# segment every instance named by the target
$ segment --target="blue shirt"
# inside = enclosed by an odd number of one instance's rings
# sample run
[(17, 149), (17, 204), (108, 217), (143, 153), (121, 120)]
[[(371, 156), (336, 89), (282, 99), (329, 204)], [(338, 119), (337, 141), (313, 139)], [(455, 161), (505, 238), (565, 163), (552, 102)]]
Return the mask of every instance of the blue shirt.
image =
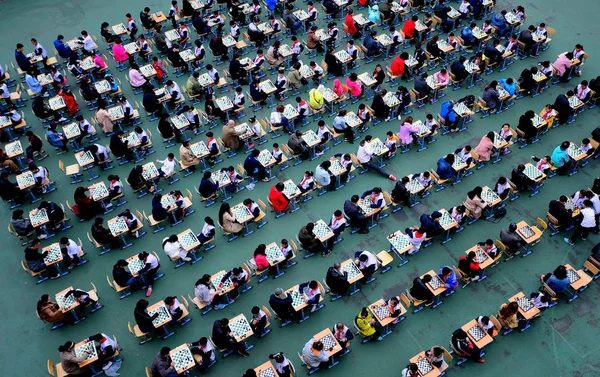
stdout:
[(557, 168), (563, 167), (562, 166), (569, 161), (569, 156), (567, 150), (561, 150), (560, 146), (557, 146), (554, 150), (551, 156), (551, 160)]
[(545, 283), (556, 293), (560, 293), (565, 292), (570, 283), (569, 277), (565, 277), (567, 278), (561, 280), (555, 277), (555, 275), (551, 275), (549, 279)]
[(512, 96), (516, 93), (517, 87), (516, 89), (517, 86), (515, 82), (512, 83), (514, 84), (509, 84), (503, 79), (502, 79), (498, 81), (498, 83), (503, 85), (504, 90), (505, 90)]
[(32, 91), (37, 94), (38, 93), (40, 93), (43, 89), (43, 88), (39, 83), (36, 78), (28, 74), (25, 76), (26, 80), (26, 81)]
[(72, 52), (70, 48), (61, 41), (57, 39), (53, 42), (56, 49), (58, 53), (62, 58), (66, 58), (70, 57)]

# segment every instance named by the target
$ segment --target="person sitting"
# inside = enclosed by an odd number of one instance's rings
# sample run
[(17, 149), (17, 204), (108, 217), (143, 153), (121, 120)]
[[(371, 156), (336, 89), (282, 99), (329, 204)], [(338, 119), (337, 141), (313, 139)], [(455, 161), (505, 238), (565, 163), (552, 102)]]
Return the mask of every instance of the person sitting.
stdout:
[(506, 303), (502, 304), (498, 313), (498, 320), (506, 324), (507, 327), (511, 329), (522, 328), (525, 326), (526, 320), (520, 315), (519, 310), (519, 306), (517, 302), (514, 301), (507, 304)]
[(136, 304), (134, 311), (134, 317), (136, 322), (141, 332), (145, 333), (149, 333), (155, 331), (155, 326), (153, 322), (159, 315), (159, 312), (155, 312), (154, 314), (150, 315), (147, 310), (149, 303), (146, 299), (140, 299)]
[(306, 304), (311, 306), (310, 312), (314, 312), (322, 307), (319, 303), (321, 299), (321, 292), (318, 281), (313, 280), (312, 281), (299, 284), (298, 289), (298, 294), (303, 294), (306, 298)]
[(436, 172), (441, 179), (446, 180), (451, 179), (455, 177), (456, 173), (452, 166), (453, 166), (455, 158), (454, 154), (449, 154), (439, 159), (437, 164), (437, 168)]
[(316, 236), (313, 232), (314, 228), (314, 223), (310, 222), (301, 228), (298, 234), (298, 239), (305, 250), (310, 253), (314, 253), (321, 252), (323, 256), (327, 256), (331, 251), (331, 249), (325, 247), (323, 244)]
[(162, 245), (163, 249), (167, 255), (171, 260), (176, 260), (180, 259), (184, 261), (184, 262), (188, 262), (192, 260), (192, 259), (188, 257), (188, 252), (181, 244), (178, 239), (177, 235), (172, 235), (167, 237), (162, 240)]
[(286, 295), (286, 298), (283, 297), (284, 293), (283, 289), (277, 288), (274, 292), (270, 297), (269, 302), (270, 307), (275, 313), (278, 318), (284, 323), (290, 321), (296, 317), (296, 313), (292, 304), (293, 301), (291, 295)]
[(232, 349), (239, 354), (247, 358), (249, 355), (244, 342), (238, 342), (231, 333), (231, 330), (229, 326), (229, 320), (225, 317), (214, 322), (212, 330), (212, 341), (219, 349), (228, 350)]
[(481, 329), (485, 331), (488, 335), (492, 337), (496, 337), (498, 334), (498, 332), (493, 323), (488, 316), (480, 316), (476, 318), (477, 323)]
[(511, 180), (515, 187), (515, 191), (524, 191), (535, 187), (536, 182), (531, 179), (524, 173), (525, 169), (525, 165), (521, 164), (517, 168), (512, 170), (511, 175)]
[(567, 204), (568, 200), (567, 196), (561, 195), (558, 201), (556, 200), (550, 200), (548, 213), (553, 216), (557, 221), (557, 225), (562, 228), (566, 228), (572, 223), (573, 219), (572, 215), (573, 211), (571, 209), (567, 209), (565, 205)]
[(484, 363), (485, 361), (482, 357), (482, 353), (481, 349), (471, 342), (466, 332), (462, 329), (458, 329), (453, 332), (451, 339), (451, 344), (453, 349), (455, 349), (460, 356), (468, 359), (473, 360), (479, 363)]
[(200, 370), (201, 374), (205, 374), (212, 363), (216, 362), (216, 352), (212, 343), (208, 341), (208, 338), (202, 337), (196, 342), (189, 343), (190, 351), (193, 355), (199, 355), (201, 360), (198, 365)]
[(438, 275), (439, 278), (444, 282), (444, 286), (447, 290), (445, 295), (448, 295), (455, 291), (458, 285), (458, 279), (457, 275), (454, 271), (451, 266), (442, 266)]
[(244, 169), (249, 176), (256, 176), (256, 178), (261, 180), (265, 182), (269, 182), (269, 176), (268, 178), (269, 173), (267, 169), (262, 165), (258, 159), (259, 154), (260, 156), (260, 151), (256, 149), (253, 149), (250, 154), (245, 160), (243, 165)]
[(401, 179), (397, 181), (391, 193), (391, 197), (394, 202), (399, 204), (408, 205), (409, 203), (411, 193), (406, 186), (410, 181), (409, 177), (406, 176)]
[(506, 248), (506, 252), (510, 259), (519, 253), (520, 248), (524, 246), (524, 242), (523, 241), (516, 232), (518, 226), (514, 223), (510, 223), (507, 230), (502, 229), (500, 233), (500, 241), (504, 244)]
[(458, 268), (468, 277), (474, 281), (480, 280), (483, 275), (484, 271), (480, 268), (480, 264), (476, 260), (477, 255), (474, 251), (470, 251), (469, 254), (461, 256), (459, 259)]
[(278, 212), (286, 212), (289, 208), (290, 200), (286, 197), (284, 193), (285, 185), (283, 182), (280, 182), (275, 185), (271, 187), (268, 196), (269, 202), (274, 210)]
[(341, 322), (337, 322), (334, 326), (332, 330), (335, 338), (340, 345), (342, 349), (342, 355), (349, 352), (348, 348), (351, 342), (354, 338), (353, 332), (346, 326)]
[(348, 274), (346, 271), (342, 271), (340, 263), (337, 262), (333, 264), (333, 266), (328, 268), (325, 281), (331, 292), (338, 296), (345, 296), (351, 284), (348, 281)]
[(100, 217), (97, 217), (94, 222), (91, 229), (92, 236), (96, 242), (102, 245), (110, 245), (111, 248), (116, 248), (121, 245), (120, 238), (113, 236), (110, 230), (103, 227), (104, 220)]
[(367, 283), (373, 281), (372, 275), (378, 270), (379, 266), (379, 261), (376, 255), (369, 251), (358, 251), (354, 253), (355, 260), (354, 262), (363, 275), (363, 277), (361, 280), (362, 283)]
[(91, 351), (86, 349), (85, 351), (78, 355), (74, 351), (75, 347), (75, 343), (71, 341), (67, 341), (64, 345), (59, 346), (58, 350), (60, 354), (60, 363), (65, 374), (71, 376), (88, 377), (93, 375), (89, 366), (80, 366), (80, 364), (90, 357)]
[(481, 198), (483, 189), (479, 186), (476, 186), (473, 190), (467, 193), (467, 197), (464, 203), (466, 208), (470, 211), (470, 216), (475, 219), (479, 219), (482, 215), (484, 211), (488, 204)]
[(325, 369), (329, 367), (329, 358), (327, 350), (324, 349), (324, 344), (320, 341), (315, 341), (312, 337), (304, 346), (302, 352), (302, 357), (305, 363), (311, 368), (321, 368)]
[(430, 290), (426, 284), (430, 282), (433, 278), (429, 275), (424, 275), (422, 278), (417, 276), (413, 281), (413, 285), (409, 290), (410, 295), (415, 299), (419, 301), (424, 301), (425, 305), (429, 305), (433, 303), (434, 295)]
[(567, 290), (570, 285), (570, 280), (568, 276), (566, 267), (560, 264), (552, 273), (548, 273), (540, 276), (541, 281), (547, 284), (550, 289), (559, 295), (563, 295)]
[(113, 267), (112, 273), (113, 279), (118, 286), (123, 287), (129, 287), (133, 290), (140, 289), (143, 283), (140, 276), (134, 277), (129, 271), (125, 269), (129, 265), (126, 260), (120, 259), (116, 263)]
[(370, 214), (363, 214), (358, 205), (360, 197), (357, 195), (353, 195), (350, 200), (346, 200), (344, 204), (344, 211), (345, 215), (349, 218), (350, 226), (358, 228), (358, 234), (365, 234), (369, 233), (368, 227)]
[(354, 320), (356, 325), (358, 329), (358, 332), (363, 338), (371, 340), (375, 339), (378, 341), (382, 341), (383, 339), (380, 332), (376, 327), (376, 321), (365, 306), (364, 306)]
[(72, 315), (68, 312), (64, 312), (57, 303), (51, 301), (48, 294), (43, 294), (40, 299), (37, 303), (36, 311), (39, 318), (44, 321), (49, 323), (56, 324), (63, 324), (72, 319)]
[(439, 211), (435, 211), (430, 215), (425, 213), (421, 215), (420, 220), (421, 228), (423, 228), (428, 235), (432, 237), (442, 234), (444, 230), (439, 223), (439, 219), (440, 219), (442, 215)]
[(138, 254), (138, 259), (144, 263), (144, 267), (138, 271), (139, 276), (143, 276), (142, 277), (147, 286), (146, 297), (150, 296), (153, 290), (153, 284), (156, 279), (157, 273), (160, 267), (160, 262), (156, 256), (145, 251), (143, 251)]
[(478, 242), (478, 246), (489, 256), (494, 259), (498, 256), (499, 252), (498, 248), (497, 248), (492, 239), (488, 239), (484, 242)]

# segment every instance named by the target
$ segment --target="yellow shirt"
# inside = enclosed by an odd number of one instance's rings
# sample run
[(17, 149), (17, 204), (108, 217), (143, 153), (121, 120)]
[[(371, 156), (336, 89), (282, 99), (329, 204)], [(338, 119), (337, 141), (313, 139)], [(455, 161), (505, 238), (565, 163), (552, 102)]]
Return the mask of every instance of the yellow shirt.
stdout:
[(361, 335), (367, 337), (373, 335), (375, 332), (375, 328), (370, 325), (370, 321), (374, 318), (369, 314), (364, 318), (360, 317), (362, 316), (357, 316), (356, 321), (357, 326)]

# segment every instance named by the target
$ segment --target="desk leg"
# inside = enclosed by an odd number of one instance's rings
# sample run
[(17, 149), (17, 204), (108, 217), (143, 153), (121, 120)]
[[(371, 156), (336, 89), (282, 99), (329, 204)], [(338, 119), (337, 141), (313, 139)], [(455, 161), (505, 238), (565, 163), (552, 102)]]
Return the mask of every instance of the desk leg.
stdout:
[(381, 337), (383, 338), (390, 334), (391, 334), (391, 330), (389, 328), (389, 324), (384, 326), (383, 331)]
[(280, 270), (279, 263), (275, 265), (276, 269), (276, 273), (274, 277), (274, 279), (276, 279), (284, 275), (286, 273), (281, 271)]
[(246, 232), (244, 233), (243, 237), (246, 237), (254, 233), (254, 231), (250, 231), (249, 229), (248, 222), (247, 222), (244, 224)]
[(344, 187), (345, 185), (341, 183), (341, 175), (338, 175), (336, 178), (336, 187), (335, 189), (336, 191)]
[(357, 285), (355, 281), (351, 286), (351, 291), (349, 293), (350, 297), (351, 296), (359, 292), (360, 292), (361, 289), (357, 288)]
[(292, 210), (291, 208), (290, 213), (294, 213), (295, 211), (299, 210), (299, 206), (298, 208), (296, 201), (296, 198), (292, 198), (290, 201), (292, 205)]
[(305, 321), (311, 317), (307, 315), (306, 315), (304, 311), (304, 309), (302, 309), (300, 310), (301, 318), (299, 321), (299, 323), (301, 323)]
[(99, 176), (94, 174), (93, 171), (93, 166), (92, 166), (87, 169), (85, 170), (87, 170), (89, 175), (90, 175), (90, 177), (88, 181), (91, 181), (99, 177)]
[(434, 309), (441, 305), (443, 302), (440, 295), (436, 296), (434, 303), (432, 307)]
[(124, 234), (121, 234), (120, 237), (121, 240), (123, 245), (122, 248), (123, 250), (129, 247), (133, 246), (133, 243), (129, 243), (127, 242), (125, 237)]
[(449, 230), (448, 230), (444, 232), (446, 233), (445, 234), (444, 241), (442, 241), (442, 244), (444, 244), (452, 240), (452, 236), (451, 238), (450, 235), (451, 231)]

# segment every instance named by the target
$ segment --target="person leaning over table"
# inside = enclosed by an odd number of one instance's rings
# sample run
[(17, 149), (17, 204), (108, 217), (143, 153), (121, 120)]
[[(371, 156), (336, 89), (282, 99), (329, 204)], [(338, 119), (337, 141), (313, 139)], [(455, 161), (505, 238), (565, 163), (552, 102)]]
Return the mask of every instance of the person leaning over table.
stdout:
[(294, 309), (292, 303), (293, 301), (291, 295), (285, 295), (284, 299), (284, 292), (282, 288), (276, 288), (274, 292), (269, 299), (269, 304), (271, 308), (275, 313), (278, 318), (283, 322), (290, 321), (297, 317), (296, 311)]
[(36, 311), (39, 318), (44, 321), (55, 324), (64, 323), (72, 319), (70, 312), (63, 312), (59, 305), (56, 303), (51, 301), (48, 294), (43, 294), (40, 299), (37, 303)]
[(339, 262), (335, 262), (332, 267), (329, 267), (326, 276), (325, 281), (331, 292), (337, 295), (341, 296), (345, 296), (350, 286), (350, 284), (347, 279), (348, 277), (348, 273), (341, 270), (341, 266)]
[(16, 209), (13, 213), (10, 221), (10, 225), (18, 236), (26, 236), (34, 231), (34, 229), (38, 239), (46, 239), (47, 236), (40, 227), (35, 228), (33, 227), (29, 218), (24, 218), (24, 211), (21, 209)]
[(58, 269), (55, 264), (47, 265), (46, 266), (44, 258), (48, 255), (48, 251), (40, 252), (41, 244), (40, 239), (34, 238), (31, 242), (31, 244), (25, 248), (24, 252), (24, 256), (25, 262), (30, 271), (35, 272), (47, 271), (50, 276), (50, 279), (58, 279), (61, 275)]
[(297, 236), (302, 248), (311, 253), (321, 252), (322, 256), (326, 256), (331, 252), (325, 248), (323, 243), (319, 240), (313, 232), (314, 228), (314, 223), (310, 222), (301, 228)]
[(235, 129), (235, 121), (229, 119), (228, 123), (223, 126), (222, 131), (222, 140), (225, 147), (234, 150), (239, 150), (241, 146), (243, 146), (239, 139), (239, 135), (243, 134), (244, 132), (243, 130), (237, 131)]
[(361, 198), (357, 195), (353, 195), (350, 200), (346, 200), (344, 203), (344, 213), (349, 219), (350, 226), (354, 227), (359, 228), (358, 233), (361, 234), (365, 234), (369, 233), (368, 227), (369, 219), (370, 215), (364, 215), (358, 206), (359, 199)]
[(86, 360), (91, 352), (87, 349), (79, 356), (76, 355), (74, 350), (75, 344), (71, 341), (67, 341), (65, 344), (58, 347), (58, 350), (60, 354), (61, 365), (64, 372), (69, 376), (85, 377), (89, 377), (93, 376), (92, 372), (88, 366), (81, 367), (79, 364)]
[(498, 319), (506, 324), (510, 329), (523, 328), (526, 323), (525, 317), (524, 319), (519, 312), (519, 307), (518, 302), (514, 301), (507, 304), (506, 303), (502, 304), (498, 312)]
[(571, 166), (571, 162), (570, 157), (567, 151), (570, 145), (570, 141), (565, 141), (561, 143), (561, 145), (556, 147), (553, 151), (551, 156), (551, 160), (554, 165), (557, 169), (557, 175), (564, 175), (568, 174), (568, 172)]
[(512, 170), (511, 175), (511, 181), (515, 186), (516, 191), (523, 191), (528, 190), (532, 187), (534, 187), (536, 183), (531, 179), (524, 173), (525, 169), (525, 164), (519, 164), (516, 168)]
[(364, 338), (369, 338), (369, 340), (373, 340), (382, 341), (383, 339), (380, 332), (376, 327), (376, 321), (365, 306), (364, 306), (354, 320), (356, 325), (358, 329), (359, 334)]
[(483, 270), (480, 268), (480, 264), (476, 260), (477, 255), (474, 251), (470, 251), (468, 255), (463, 255), (459, 257), (458, 268), (460, 271), (474, 281), (479, 280), (483, 274)]
[(463, 357), (468, 359), (473, 360), (479, 363), (485, 363), (485, 361), (482, 357), (482, 351), (474, 344), (470, 340), (466, 332), (459, 328), (453, 332), (451, 339), (452, 348), (456, 350), (460, 357)]
[(485, 162), (490, 161), (491, 158), (496, 149), (494, 146), (495, 133), (491, 131), (484, 135), (481, 139), (478, 145), (474, 149), (478, 154), (480, 160)]
[(175, 364), (169, 355), (171, 351), (170, 347), (163, 347), (157, 354), (154, 358), (152, 362), (151, 369), (151, 377), (175, 377), (179, 376), (175, 368)]
[(557, 221), (559, 227), (564, 228), (571, 224), (573, 220), (572, 211), (571, 209), (567, 209), (565, 205), (567, 204), (568, 200), (567, 196), (561, 195), (558, 200), (551, 200), (549, 203), (549, 207), (548, 211)]
[(350, 351), (348, 348), (350, 346), (350, 342), (354, 339), (354, 335), (352, 331), (345, 325), (341, 322), (337, 322), (333, 327), (332, 332), (335, 338), (341, 346), (342, 350), (342, 355), (343, 355)]
[(487, 206), (487, 203), (481, 199), (482, 193), (482, 189), (480, 186), (476, 186), (475, 188), (467, 193), (467, 197), (464, 203), (466, 208), (470, 211), (470, 216), (476, 219), (479, 219), (483, 213), (483, 212)]
[(409, 290), (410, 295), (415, 299), (419, 301), (424, 301), (426, 306), (433, 302), (434, 296), (425, 283), (429, 283), (433, 278), (427, 274), (422, 277), (417, 276), (413, 281), (412, 287)]
[(237, 221), (231, 210), (230, 204), (226, 202), (223, 202), (219, 210), (218, 219), (219, 217), (219, 223), (222, 227), (225, 232), (232, 234), (239, 234), (245, 227)]
[(229, 326), (229, 319), (225, 318), (216, 320), (213, 324), (212, 333), (212, 340), (216, 347), (217, 347), (221, 350), (233, 350), (243, 357), (247, 357), (250, 355), (246, 349), (244, 342), (238, 342), (234, 337)]
[(320, 341), (315, 341), (312, 337), (304, 346), (302, 352), (302, 356), (304, 361), (309, 367), (314, 368), (328, 368), (330, 364), (327, 350), (324, 349), (324, 344)]
[(127, 270), (124, 268), (128, 267), (128, 262), (123, 259), (119, 259), (113, 267), (112, 274), (114, 281), (121, 287), (129, 287), (133, 290), (140, 289), (143, 283), (139, 275), (135, 277)]
[(275, 211), (279, 212), (288, 211), (289, 207), (290, 200), (285, 196), (284, 191), (285, 186), (283, 182), (278, 182), (277, 184), (271, 187), (268, 196), (269, 201)]
[(500, 238), (501, 242), (505, 245), (507, 255), (511, 258), (519, 253), (520, 253), (519, 249), (525, 245), (521, 237), (516, 233), (517, 227), (516, 223), (510, 223), (507, 230), (503, 229), (500, 232)]

